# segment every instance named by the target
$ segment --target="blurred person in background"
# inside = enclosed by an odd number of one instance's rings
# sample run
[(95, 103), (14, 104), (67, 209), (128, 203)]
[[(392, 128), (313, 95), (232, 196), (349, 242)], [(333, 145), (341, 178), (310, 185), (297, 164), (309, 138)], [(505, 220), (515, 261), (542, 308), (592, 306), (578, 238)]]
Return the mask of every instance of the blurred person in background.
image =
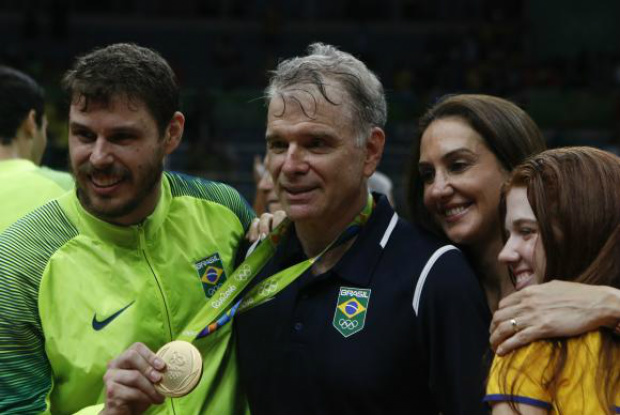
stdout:
[(0, 201), (0, 232), (21, 217), (52, 199), (61, 195), (73, 187), (73, 180), (70, 174), (39, 166), (47, 143), (47, 121), (44, 111), (44, 91), (31, 77), (12, 68), (0, 65)]
[(394, 201), (393, 192), (393, 184), (391, 179), (385, 174), (379, 171), (375, 171), (371, 176), (368, 181), (368, 187), (370, 192), (376, 192), (385, 195), (393, 208), (396, 208)]
[(265, 164), (266, 160), (257, 155), (255, 156), (253, 170), (256, 187), (255, 198), (253, 205), (255, 213), (260, 216), (264, 213), (274, 213), (283, 209), (277, 196), (271, 175), (265, 168)]

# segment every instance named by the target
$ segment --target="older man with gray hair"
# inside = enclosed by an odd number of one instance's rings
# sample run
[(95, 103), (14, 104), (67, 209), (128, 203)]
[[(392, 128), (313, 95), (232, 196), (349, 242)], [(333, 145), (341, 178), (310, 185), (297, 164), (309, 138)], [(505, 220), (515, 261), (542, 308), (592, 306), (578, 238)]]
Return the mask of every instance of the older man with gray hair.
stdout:
[(360, 414), (364, 413), (467, 414), (486, 413), (481, 400), (483, 389), (482, 357), (487, 348), (488, 310), (477, 280), (459, 250), (400, 220), (384, 196), (368, 193), (367, 182), (379, 163), (384, 149), (387, 109), (383, 88), (376, 76), (360, 60), (330, 45), (311, 44), (308, 55), (280, 62), (265, 92), (268, 108), (266, 136), (267, 148), (266, 167), (272, 176), (278, 197), (291, 222), (271, 243), (278, 247), (257, 277), (258, 284), (249, 299), (261, 304), (237, 316), (236, 323), (241, 376), (247, 392), (252, 414)]

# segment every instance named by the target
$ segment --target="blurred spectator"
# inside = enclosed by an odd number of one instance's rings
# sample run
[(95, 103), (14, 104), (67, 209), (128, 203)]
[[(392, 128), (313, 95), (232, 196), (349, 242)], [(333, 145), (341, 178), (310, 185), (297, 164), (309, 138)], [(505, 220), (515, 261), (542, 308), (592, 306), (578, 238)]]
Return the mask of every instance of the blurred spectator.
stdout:
[(32, 78), (21, 72), (5, 66), (0, 66), (0, 201), (0, 232), (24, 215), (50, 200), (64, 193), (73, 186), (73, 180), (69, 174), (56, 171), (38, 166), (42, 158), (47, 143), (47, 119), (44, 112), (44, 91)]
[(393, 193), (393, 184), (391, 179), (385, 174), (379, 171), (375, 171), (375, 172), (368, 180), (368, 185), (369, 191), (384, 194), (388, 199), (393, 208), (395, 208)]
[(254, 178), (256, 185), (256, 191), (253, 206), (254, 210), (258, 216), (264, 213), (274, 213), (275, 211), (282, 210), (282, 208), (275, 190), (273, 181), (270, 173), (266, 170), (263, 159), (257, 154), (254, 159), (254, 166), (253, 170), (254, 174)]

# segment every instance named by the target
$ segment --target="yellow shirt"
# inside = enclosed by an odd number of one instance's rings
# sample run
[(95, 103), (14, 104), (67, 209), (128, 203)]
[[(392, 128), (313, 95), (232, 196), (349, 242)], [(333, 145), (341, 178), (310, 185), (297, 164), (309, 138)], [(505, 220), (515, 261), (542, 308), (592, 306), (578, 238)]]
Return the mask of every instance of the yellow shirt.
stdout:
[(67, 173), (59, 172), (43, 167), (39, 167), (30, 161), (25, 159), (0, 160), (0, 233), (21, 217), (47, 202), (61, 195), (73, 187), (73, 178)]
[[(551, 360), (551, 343), (544, 341), (533, 343), (514, 352), (512, 364), (505, 370), (509, 360), (505, 357), (495, 356), (490, 373), (485, 401), (490, 402), (512, 401), (548, 409), (551, 414), (580, 415), (599, 415), (605, 413), (599, 395), (599, 388), (596, 382), (601, 342), (601, 332), (595, 331), (578, 337), (570, 338), (567, 342), (567, 360), (558, 385), (557, 395), (553, 397), (545, 385), (552, 374), (555, 366)], [(620, 414), (620, 391), (616, 391), (614, 412)], [(620, 361), (616, 360), (613, 366), (605, 370), (614, 370), (617, 374), (620, 369)]]

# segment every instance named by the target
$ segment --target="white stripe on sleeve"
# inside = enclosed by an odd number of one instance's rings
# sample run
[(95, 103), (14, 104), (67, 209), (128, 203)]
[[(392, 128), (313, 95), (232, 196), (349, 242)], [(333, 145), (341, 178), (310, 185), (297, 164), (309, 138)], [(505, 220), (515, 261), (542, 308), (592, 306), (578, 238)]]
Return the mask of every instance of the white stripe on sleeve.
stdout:
[(426, 280), (433, 266), (438, 259), (445, 253), (451, 250), (458, 250), (458, 248), (452, 245), (445, 245), (435, 251), (425, 265), (421, 273), (415, 288), (413, 300), (413, 308), (416, 315), (417, 316), (423, 288)]
[(380, 242), (380, 246), (384, 249), (396, 225), (398, 221), (398, 217), (397, 213), (394, 213), (386, 230)]

